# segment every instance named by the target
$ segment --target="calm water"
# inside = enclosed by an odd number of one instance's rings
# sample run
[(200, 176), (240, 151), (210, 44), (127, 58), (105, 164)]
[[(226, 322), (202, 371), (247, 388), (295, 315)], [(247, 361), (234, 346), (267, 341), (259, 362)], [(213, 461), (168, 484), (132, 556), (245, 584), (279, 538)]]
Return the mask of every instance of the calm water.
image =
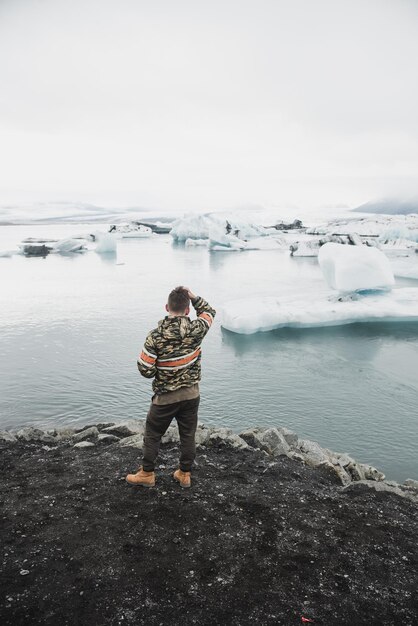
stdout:
[[(0, 428), (13, 428), (30, 424), (42, 426), (78, 425), (145, 416), (149, 402), (150, 382), (138, 375), (136, 358), (146, 334), (164, 314), (164, 304), (171, 287), (184, 283), (219, 309), (226, 300), (255, 294), (273, 295), (303, 291), (314, 295), (325, 289), (316, 259), (293, 259), (279, 250), (236, 253), (210, 253), (205, 249), (187, 249), (172, 245), (169, 235), (148, 240), (124, 240), (119, 242), (117, 256), (103, 257), (93, 252), (65, 257), (0, 259), (1, 301)], [(417, 446), (418, 442), (418, 324), (369, 324), (317, 329), (285, 329), (249, 336), (239, 336), (222, 330), (218, 321), (204, 342), (201, 422), (229, 426), (236, 430), (252, 425), (287, 425), (304, 438), (311, 438), (332, 449), (348, 452), (359, 460), (377, 465), (391, 478), (398, 480), (418, 476)], [(88, 226), (6, 227), (0, 228), (0, 247), (4, 249), (23, 237), (88, 232)]]

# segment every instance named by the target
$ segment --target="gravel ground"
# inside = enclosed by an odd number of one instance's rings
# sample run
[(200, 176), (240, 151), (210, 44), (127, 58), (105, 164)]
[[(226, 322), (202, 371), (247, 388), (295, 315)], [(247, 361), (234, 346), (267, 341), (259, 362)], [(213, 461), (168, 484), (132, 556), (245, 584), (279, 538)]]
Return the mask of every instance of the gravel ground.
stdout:
[(417, 505), (395, 494), (375, 491), (359, 483), (343, 489), (325, 469), (311, 469), (299, 462), (281, 456), (273, 463), (259, 451), (206, 448), (199, 449), (192, 488), (184, 491), (170, 476), (177, 465), (177, 445), (162, 446), (155, 489), (130, 486), (123, 477), (138, 467), (139, 450), (116, 444), (79, 450), (63, 443), (48, 450), (40, 443), (1, 444), (0, 457), (1, 479), (0, 490), (2, 554), (0, 580), (0, 624), (7, 625), (179, 625), (287, 625), (307, 623), (330, 625), (418, 625), (418, 590)]

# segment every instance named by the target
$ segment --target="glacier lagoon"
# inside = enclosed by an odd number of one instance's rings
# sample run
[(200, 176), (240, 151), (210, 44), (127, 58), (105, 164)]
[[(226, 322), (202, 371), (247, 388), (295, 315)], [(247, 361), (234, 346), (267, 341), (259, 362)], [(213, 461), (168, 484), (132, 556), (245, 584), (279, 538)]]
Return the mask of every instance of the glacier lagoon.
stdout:
[[(314, 299), (325, 292), (326, 287), (316, 258), (292, 258), (283, 250), (262, 250), (238, 252), (212, 252), (200, 247), (190, 248), (173, 244), (170, 235), (138, 240), (119, 240), (116, 255), (99, 255), (92, 251), (65, 256), (51, 255), (45, 258), (25, 258), (21, 256), (0, 259), (1, 293), (1, 333), (3, 357), (0, 362), (0, 429), (32, 425), (52, 427), (145, 417), (150, 398), (150, 382), (140, 377), (136, 367), (136, 357), (148, 330), (164, 315), (164, 302), (171, 287), (185, 283), (219, 309), (229, 300), (303, 295)], [(337, 327), (302, 329), (285, 328), (249, 336), (237, 335), (222, 329), (218, 320), (204, 342), (201, 423), (230, 426), (237, 431), (249, 425), (283, 425), (336, 451), (346, 451), (360, 461), (373, 464), (395, 481), (418, 476), (417, 446), (418, 442), (418, 323), (360, 323)], [(7, 226), (0, 229), (0, 249), (11, 249), (25, 237), (65, 237), (104, 229), (104, 225), (53, 225)], [(417, 281), (397, 278), (396, 286), (418, 287)]]

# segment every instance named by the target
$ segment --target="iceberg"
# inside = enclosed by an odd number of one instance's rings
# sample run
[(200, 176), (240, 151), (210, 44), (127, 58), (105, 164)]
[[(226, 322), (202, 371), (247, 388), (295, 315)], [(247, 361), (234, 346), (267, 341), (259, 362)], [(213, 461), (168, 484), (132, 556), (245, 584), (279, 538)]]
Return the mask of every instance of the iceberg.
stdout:
[(212, 223), (209, 229), (209, 249), (212, 251), (231, 251), (258, 250), (283, 249), (287, 247), (284, 237), (280, 235), (259, 236), (246, 240), (231, 232), (226, 232), (225, 224)]
[(9, 258), (18, 253), (18, 251), (16, 250), (0, 250), (0, 258)]
[(379, 248), (386, 254), (390, 256), (404, 256), (415, 253), (418, 249), (418, 245), (417, 242), (403, 238), (389, 239), (384, 239), (380, 238), (379, 243)]
[(210, 232), (218, 234), (219, 233), (235, 236), (240, 239), (244, 239), (269, 235), (277, 232), (275, 228), (268, 228), (245, 221), (239, 218), (218, 214), (209, 213), (207, 214), (187, 216), (174, 221), (170, 234), (176, 242), (184, 242), (188, 239), (210, 239)]
[(110, 225), (109, 234), (115, 233), (122, 238), (147, 238), (152, 236), (153, 232), (151, 228), (140, 223), (134, 222), (128, 222), (130, 223), (116, 224)]
[(401, 258), (395, 258), (391, 259), (391, 265), (394, 275), (398, 277), (406, 278), (411, 279), (418, 280), (418, 256), (416, 255), (413, 257), (408, 256)]
[(209, 241), (208, 239), (197, 239), (187, 238), (185, 242), (185, 246), (188, 247), (197, 247), (201, 246), (208, 247)]
[(52, 248), (51, 252), (56, 252), (62, 254), (67, 254), (77, 252), (81, 252), (86, 250), (86, 241), (78, 239), (71, 238), (67, 238), (58, 241), (52, 244)]
[(318, 259), (323, 275), (329, 287), (342, 292), (349, 292), (361, 290), (382, 289), (394, 286), (394, 276), (388, 259), (378, 248), (361, 245), (344, 245), (330, 242), (323, 245), (319, 250)]
[(303, 328), (342, 325), (359, 322), (394, 321), (418, 321), (418, 288), (401, 288), (386, 292), (382, 291), (366, 294), (355, 293), (344, 296), (335, 294), (318, 296), (315, 300), (308, 296), (297, 298), (264, 297), (232, 301), (223, 306), (221, 312), (221, 324), (223, 328), (232, 332), (242, 334), (252, 334), (258, 332), (265, 332), (284, 327)]
[(261, 237), (245, 241), (238, 238), (232, 235), (225, 235), (221, 242), (219, 239), (209, 239), (209, 248), (213, 251), (227, 251), (260, 250), (270, 250), (279, 249), (283, 250), (287, 249), (288, 245), (282, 237), (268, 236), (270, 237)]
[(352, 232), (345, 235), (326, 235), (319, 238), (317, 237), (305, 238), (301, 240), (297, 240), (293, 241), (289, 248), (291, 256), (312, 257), (317, 256), (321, 247), (326, 243), (331, 242), (348, 245), (356, 246), (360, 246), (364, 244), (372, 247), (377, 246), (377, 241), (372, 238), (361, 238), (356, 232)]
[(117, 247), (117, 235), (112, 233), (96, 233), (96, 238), (97, 244), (95, 248), (95, 252), (102, 254), (108, 254), (108, 253), (112, 254), (116, 253)]
[(351, 232), (354, 232), (363, 237), (365, 236), (378, 238), (381, 242), (400, 238), (418, 242), (418, 214), (410, 214), (408, 215), (377, 215), (362, 217), (339, 218), (307, 229), (307, 234), (316, 235), (344, 235)]

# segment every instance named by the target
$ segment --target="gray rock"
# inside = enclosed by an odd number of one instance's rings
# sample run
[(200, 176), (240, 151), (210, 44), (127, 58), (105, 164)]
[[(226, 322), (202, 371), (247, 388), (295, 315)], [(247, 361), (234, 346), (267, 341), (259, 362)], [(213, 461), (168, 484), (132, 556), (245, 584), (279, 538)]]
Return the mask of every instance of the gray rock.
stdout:
[(258, 436), (268, 428), (252, 427), (254, 428), (247, 429), (239, 433), (239, 435), (250, 447), (257, 448), (261, 448), (261, 443)]
[(354, 461), (346, 465), (342, 466), (339, 464), (337, 465), (347, 473), (348, 473), (353, 481), (358, 481), (366, 479), (365, 473), (362, 468), (360, 464)]
[(119, 437), (116, 436), (111, 434), (105, 433), (99, 433), (97, 440), (98, 440), (98, 443), (105, 444), (110, 444), (115, 443), (120, 441)]
[(292, 451), (292, 450), (288, 453), (288, 457), (294, 460), (301, 462), (305, 462), (305, 458), (303, 454), (297, 451)]
[(250, 446), (264, 450), (269, 454), (275, 456), (286, 455), (290, 452), (290, 447), (285, 438), (283, 433), (278, 428), (252, 428), (242, 432), (238, 435)]
[(351, 483), (352, 479), (349, 473), (344, 468), (337, 464), (335, 464), (330, 461), (326, 461), (318, 465), (318, 467), (324, 467), (328, 469), (330, 473), (336, 476), (341, 484), (345, 486)]
[(40, 437), (40, 441), (47, 444), (52, 443), (57, 443), (57, 438), (47, 433), (44, 434), (44, 435)]
[(92, 426), (74, 434), (72, 437), (72, 441), (76, 443), (79, 442), (89, 440), (97, 440), (99, 433), (99, 432), (96, 426)]
[(369, 465), (361, 464), (360, 464), (366, 480), (381, 481), (385, 480), (385, 475), (374, 467)]
[(84, 440), (74, 444), (73, 448), (88, 448), (95, 447), (95, 445), (93, 442)]
[(119, 440), (119, 445), (125, 447), (125, 446), (138, 448), (142, 449), (143, 447), (143, 441), (144, 439), (143, 434), (139, 433)]
[(30, 427), (26, 427), (17, 431), (16, 435), (18, 439), (26, 441), (40, 441), (43, 436), (45, 435), (44, 431), (36, 428)]
[(370, 465), (357, 462), (350, 456), (346, 453), (332, 453), (333, 461), (345, 469), (350, 475), (353, 481), (369, 480), (378, 481), (384, 481), (385, 475), (374, 467)]
[(261, 448), (270, 454), (274, 456), (283, 456), (287, 455), (290, 451), (290, 447), (283, 435), (277, 428), (269, 428), (261, 433), (259, 437), (261, 444)]
[(95, 424), (99, 431), (101, 431), (105, 428), (107, 428), (111, 427), (115, 425), (115, 422), (108, 422), (104, 423), (101, 423)]
[(48, 255), (52, 249), (52, 248), (43, 244), (25, 244), (21, 246), (22, 251), (25, 256), (40, 256), (44, 257)]
[(223, 446), (231, 448), (240, 449), (245, 449), (249, 447), (247, 443), (238, 435), (230, 429), (226, 428), (217, 428), (210, 434), (206, 445), (217, 447), (218, 446)]
[(345, 467), (351, 464), (355, 463), (355, 460), (350, 456), (346, 453), (333, 453), (336, 458), (337, 462), (341, 467)]
[(404, 481), (404, 485), (408, 487), (413, 489), (418, 490), (418, 480), (416, 480), (408, 478)]
[(305, 440), (303, 439), (298, 441), (298, 448), (302, 454), (306, 463), (307, 464), (312, 467), (316, 467), (331, 460), (329, 457), (319, 444), (310, 440)]
[(345, 487), (345, 490), (356, 490), (361, 489), (368, 488), (377, 492), (387, 492), (395, 494), (401, 497), (409, 500), (415, 503), (418, 503), (418, 494), (415, 493), (407, 489), (402, 489), (401, 485), (395, 486), (391, 485), (383, 481), (367, 480), (362, 480), (360, 481), (352, 482), (349, 486)]
[(67, 440), (71, 438), (75, 433), (75, 429), (73, 428), (62, 428), (64, 429), (59, 429), (56, 434), (56, 439), (61, 440)]
[(203, 425), (198, 425), (198, 427), (196, 431), (195, 439), (197, 447), (198, 446), (202, 446), (207, 445), (208, 442), (212, 431), (208, 428)]
[(278, 427), (279, 432), (281, 432), (281, 433), (288, 444), (289, 446), (294, 448), (297, 447), (298, 443), (298, 438), (297, 434), (290, 430), (285, 427)]
[(7, 431), (0, 431), (0, 441), (9, 442), (14, 442), (17, 440), (15, 436), (11, 433)]
[(164, 444), (169, 443), (175, 443), (179, 441), (179, 434), (177, 426), (173, 423), (167, 430), (163, 437), (162, 438), (161, 442)]
[(144, 421), (128, 420), (102, 429), (102, 432), (125, 438), (133, 435), (140, 434), (144, 432)]

